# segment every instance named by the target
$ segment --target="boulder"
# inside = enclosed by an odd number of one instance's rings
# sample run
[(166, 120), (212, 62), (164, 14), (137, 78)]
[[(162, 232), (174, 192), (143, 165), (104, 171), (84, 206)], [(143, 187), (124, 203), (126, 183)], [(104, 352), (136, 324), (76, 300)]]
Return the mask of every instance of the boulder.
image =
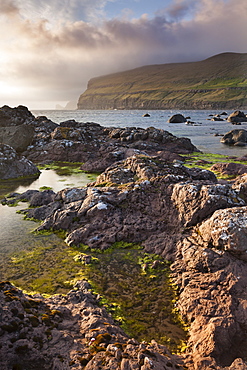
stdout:
[(25, 125), (10, 126), (6, 127), (0, 127), (0, 142), (4, 144), (6, 144), (12, 147), (18, 152), (22, 152), (26, 150), (27, 148), (31, 143), (33, 139), (35, 131), (33, 126), (23, 124)]
[(169, 118), (168, 122), (171, 123), (183, 123), (187, 121), (185, 117), (181, 114), (177, 114), (173, 115), (173, 116)]
[(224, 135), (220, 141), (225, 144), (229, 145), (233, 145), (240, 146), (246, 145), (247, 141), (247, 131), (243, 129), (234, 129)]
[(19, 156), (13, 148), (8, 145), (4, 144), (0, 144), (0, 180), (15, 179), (21, 177), (35, 176), (39, 176), (40, 172), (36, 166), (29, 160), (23, 156)]
[(230, 208), (222, 210), (218, 210), (207, 220), (203, 222), (199, 228), (200, 235), (201, 235), (204, 241), (216, 248), (230, 252), (232, 254), (238, 258), (247, 261), (247, 246), (246, 242), (247, 238), (247, 206), (241, 207)]
[(218, 116), (215, 116), (211, 118), (211, 121), (224, 121), (224, 119), (222, 119), (222, 118)]
[(227, 121), (232, 123), (235, 124), (243, 122), (247, 122), (247, 118), (246, 114), (241, 111), (238, 110), (232, 113), (228, 116)]
[(230, 185), (212, 184), (204, 185), (200, 182), (193, 182), (189, 183), (178, 183), (174, 185), (172, 197), (174, 204), (178, 211), (179, 217), (186, 227), (195, 225), (211, 215), (216, 210), (236, 206), (244, 205), (245, 203), (238, 195), (236, 191), (232, 189)]

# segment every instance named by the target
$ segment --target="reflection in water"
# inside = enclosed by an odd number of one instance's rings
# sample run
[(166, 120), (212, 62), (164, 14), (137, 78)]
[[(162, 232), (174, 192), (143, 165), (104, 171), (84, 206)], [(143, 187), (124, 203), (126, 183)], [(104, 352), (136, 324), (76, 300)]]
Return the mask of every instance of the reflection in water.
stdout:
[[(37, 223), (32, 221), (27, 221), (23, 219), (23, 215), (17, 214), (16, 212), (27, 207), (28, 205), (20, 202), (17, 207), (11, 207), (0, 205), (0, 256), (1, 260), (0, 265), (0, 279), (1, 277), (1, 270), (6, 262), (8, 255), (16, 251), (29, 249), (37, 243), (48, 243), (49, 238), (43, 238), (30, 232), (37, 227)], [(42, 170), (38, 179), (33, 179), (14, 181), (1, 182), (0, 187), (0, 198), (11, 192), (15, 192), (22, 193), (29, 189), (38, 190), (43, 186), (51, 187), (56, 192), (68, 186), (72, 187), (75, 186), (85, 186), (90, 181), (88, 175), (84, 173), (81, 173), (64, 176), (60, 176), (53, 170)]]
[(50, 187), (56, 192), (66, 187), (78, 187), (85, 186), (90, 180), (87, 174), (82, 172), (77, 174), (67, 175), (59, 175), (53, 170), (50, 169), (46, 170), (42, 170), (39, 178), (32, 182), (32, 184), (28, 186), (24, 185), (20, 185), (15, 191), (22, 193), (28, 189), (32, 189), (39, 190), (43, 186)]
[(35, 181), (36, 177), (34, 178), (23, 179), (7, 180), (0, 180), (0, 198), (9, 193), (14, 192), (20, 187), (22, 187), (26, 189), (28, 189), (31, 184)]

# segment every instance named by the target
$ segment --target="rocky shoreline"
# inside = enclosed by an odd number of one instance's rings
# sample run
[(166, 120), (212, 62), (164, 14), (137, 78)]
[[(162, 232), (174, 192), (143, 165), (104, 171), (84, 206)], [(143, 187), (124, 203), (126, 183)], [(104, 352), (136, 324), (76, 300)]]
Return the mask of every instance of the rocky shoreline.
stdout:
[(40, 369), (114, 369), (127, 370), (138, 369), (241, 370), (247, 369), (246, 333), (247, 329), (247, 313), (246, 230), (247, 210), (246, 173), (230, 181), (218, 181), (213, 172), (195, 168), (189, 169), (182, 165), (180, 155), (197, 150), (188, 139), (179, 139), (163, 130), (130, 128), (126, 129), (104, 128), (96, 124), (82, 124), (71, 121), (55, 127), (47, 121), (48, 130), (44, 134), (45, 118), (39, 118), (34, 141), (22, 152), (30, 159), (48, 163), (62, 157), (72, 161), (77, 158), (84, 162), (82, 168), (90, 171), (94, 168), (101, 172), (96, 181), (81, 188), (67, 188), (55, 194), (52, 190), (38, 191), (28, 191), (23, 194), (11, 194), (2, 201), (7, 205), (25, 199), (32, 207), (23, 211), (24, 215), (43, 221), (37, 230), (65, 230), (67, 234), (66, 241), (68, 245), (86, 244), (91, 248), (108, 249), (115, 241), (142, 243), (145, 252), (156, 253), (171, 262), (171, 276), (178, 289), (177, 308), (190, 327), (187, 348), (183, 354), (172, 356), (167, 348), (156, 343), (140, 343), (128, 337), (97, 302), (97, 298), (88, 291), (89, 287), (86, 282), (79, 282), (67, 296), (56, 296), (46, 299), (40, 296), (28, 296), (6, 282), (1, 283), (0, 365), (2, 369), (37, 369), (37, 363)]

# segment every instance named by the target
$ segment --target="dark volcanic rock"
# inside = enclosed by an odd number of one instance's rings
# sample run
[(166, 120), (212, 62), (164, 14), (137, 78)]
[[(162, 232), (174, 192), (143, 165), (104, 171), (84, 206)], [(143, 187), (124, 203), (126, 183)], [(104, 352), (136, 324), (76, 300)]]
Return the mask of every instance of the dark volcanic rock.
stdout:
[(35, 119), (31, 112), (24, 106), (20, 106), (16, 108), (11, 108), (7, 106), (3, 106), (0, 110), (0, 142), (9, 145), (19, 152), (23, 152), (31, 144), (34, 134), (34, 128), (32, 125)]
[(20, 177), (35, 176), (39, 176), (40, 172), (34, 164), (29, 160), (22, 156), (18, 156), (15, 150), (9, 146), (4, 144), (0, 144), (0, 179), (4, 180), (17, 178)]
[(83, 123), (70, 120), (63, 122), (59, 125), (55, 123), (43, 116), (35, 118), (27, 108), (20, 106), (16, 108), (11, 108), (4, 106), (0, 110), (0, 140), (14, 147), (29, 159), (35, 162), (48, 162), (55, 161), (78, 162), (84, 163), (84, 170), (99, 172), (103, 171), (112, 164), (118, 161), (126, 158), (136, 153), (150, 154), (155, 155), (161, 151), (183, 154), (198, 151), (188, 138), (179, 138), (166, 131), (152, 127), (146, 129), (133, 127), (120, 128), (108, 127), (104, 127), (96, 123), (91, 122)]
[[(116, 241), (137, 242), (142, 242), (146, 249), (151, 251), (152, 249), (170, 259), (174, 257), (173, 243), (179, 236), (179, 230), (182, 224), (172, 194), (174, 184), (184, 181), (192, 181), (195, 174), (197, 179), (201, 177), (210, 183), (215, 182), (215, 176), (208, 170), (206, 178), (205, 171), (198, 169), (195, 173), (180, 165), (174, 165), (159, 159), (145, 156), (128, 157), (125, 161), (110, 167), (98, 177), (94, 187), (64, 190), (55, 195), (54, 202), (60, 202), (60, 207), (52, 206), (39, 230), (46, 229), (67, 229), (69, 233), (66, 240), (69, 245), (77, 245), (81, 243), (94, 247), (105, 249)], [(27, 213), (29, 217), (38, 217), (39, 212), (31, 208)], [(126, 184), (122, 187), (112, 186), (116, 184)], [(43, 220), (43, 208), (41, 216)], [(201, 196), (198, 203), (202, 200)]]
[(84, 160), (86, 168), (107, 168), (94, 182), (83, 188), (67, 188), (55, 194), (51, 191), (38, 192), (29, 190), (23, 194), (11, 194), (10, 203), (23, 199), (28, 200), (33, 207), (23, 211), (26, 215), (43, 221), (38, 230), (67, 230), (67, 245), (85, 244), (92, 248), (107, 249), (116, 241), (141, 243), (147, 252), (159, 254), (171, 261), (172, 281), (177, 287), (177, 298), (176, 307), (190, 327), (187, 348), (181, 357), (171, 356), (165, 347), (153, 342), (140, 344), (130, 339), (113, 321), (103, 308), (98, 307), (96, 298), (88, 291), (88, 283), (81, 282), (66, 296), (58, 296), (47, 299), (37, 296), (29, 297), (7, 283), (0, 283), (0, 366), (2, 370), (24, 369), (65, 370), (69, 369), (102, 370), (114, 369), (121, 370), (180, 369), (183, 360), (186, 370), (247, 370), (247, 346), (246, 332), (247, 324), (247, 300), (246, 293), (247, 279), (246, 258), (247, 179), (243, 174), (232, 183), (219, 184), (214, 173), (197, 168), (189, 169), (181, 165), (179, 153), (188, 153), (195, 150), (190, 140), (177, 138), (166, 131), (153, 128), (141, 129), (133, 127), (123, 128), (105, 128), (97, 124), (66, 121), (59, 127), (41, 116), (39, 122), (43, 122), (40, 139), (37, 130), (32, 144), (26, 152), (30, 157), (35, 156), (40, 160)]

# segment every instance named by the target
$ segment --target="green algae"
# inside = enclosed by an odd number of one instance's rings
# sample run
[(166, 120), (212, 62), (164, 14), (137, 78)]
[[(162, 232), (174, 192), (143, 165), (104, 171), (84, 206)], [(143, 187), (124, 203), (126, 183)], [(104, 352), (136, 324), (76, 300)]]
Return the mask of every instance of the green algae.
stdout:
[[(45, 169), (54, 170), (58, 176), (64, 176), (79, 175), (83, 173), (85, 174), (86, 172), (82, 170), (81, 171), (82, 162), (52, 162), (54, 163), (46, 164), (38, 164), (37, 167), (41, 170), (47, 170)], [(95, 181), (97, 177), (100, 174), (96, 173), (91, 173), (91, 172), (87, 174), (87, 176), (89, 181)], [(58, 181), (66, 181), (66, 179), (62, 179)], [(69, 186), (74, 184), (66, 184), (66, 186)]]
[[(86, 275), (94, 290), (101, 298), (100, 303), (109, 310), (115, 319), (129, 335), (140, 341), (144, 340), (147, 341), (154, 339), (163, 344), (167, 345), (172, 351), (177, 351), (182, 349), (186, 340), (186, 327), (174, 305), (177, 299), (176, 290), (172, 284), (169, 276), (170, 272), (169, 263), (157, 255), (144, 253), (140, 245), (120, 242), (113, 245), (110, 249), (100, 253), (96, 251), (90, 253), (97, 259), (97, 263), (93, 263), (90, 269), (88, 268)], [(88, 250), (84, 246), (82, 250)]]
[(39, 191), (52, 190), (52, 187), (48, 186), (43, 186), (39, 188)]
[[(46, 295), (67, 293), (77, 280), (84, 279), (89, 281), (94, 292), (100, 296), (100, 303), (112, 314), (115, 319), (130, 336), (140, 340), (149, 341), (153, 339), (168, 346), (172, 351), (180, 351), (186, 339), (186, 328), (174, 306), (176, 299), (176, 291), (171, 283), (169, 276), (170, 271), (168, 262), (163, 260), (160, 256), (144, 253), (140, 245), (120, 242), (113, 245), (110, 249), (103, 252), (98, 250), (90, 250), (87, 246), (75, 247), (69, 247), (55, 235), (41, 237), (52, 238), (51, 242), (46, 245), (38, 244), (34, 247), (11, 255), (10, 259), (5, 269), (4, 279), (9, 280), (17, 286), (30, 293), (38, 292)], [(91, 264), (85, 264), (82, 257), (91, 253)], [(156, 268), (151, 267), (156, 263)]]
[(86, 277), (82, 273), (81, 263), (78, 262), (73, 259), (77, 252), (73, 251), (63, 243), (60, 245), (56, 244), (48, 244), (46, 247), (37, 245), (37, 246), (29, 250), (22, 251), (11, 255), (7, 270), (4, 275), (9, 280), (14, 284), (27, 291), (32, 293), (37, 292), (44, 294), (52, 294), (65, 293), (72, 288), (75, 281)]
[(216, 171), (212, 171), (211, 168), (214, 164), (219, 163), (229, 163), (229, 162), (238, 164), (242, 164), (247, 165), (247, 161), (241, 161), (236, 158), (233, 158), (226, 155), (207, 153), (193, 152), (195, 153), (190, 154), (182, 155), (184, 158), (184, 166), (188, 167), (189, 168), (193, 168), (195, 167), (214, 172), (214, 173), (218, 179), (229, 179), (229, 180), (237, 176), (234, 176), (224, 175)]

